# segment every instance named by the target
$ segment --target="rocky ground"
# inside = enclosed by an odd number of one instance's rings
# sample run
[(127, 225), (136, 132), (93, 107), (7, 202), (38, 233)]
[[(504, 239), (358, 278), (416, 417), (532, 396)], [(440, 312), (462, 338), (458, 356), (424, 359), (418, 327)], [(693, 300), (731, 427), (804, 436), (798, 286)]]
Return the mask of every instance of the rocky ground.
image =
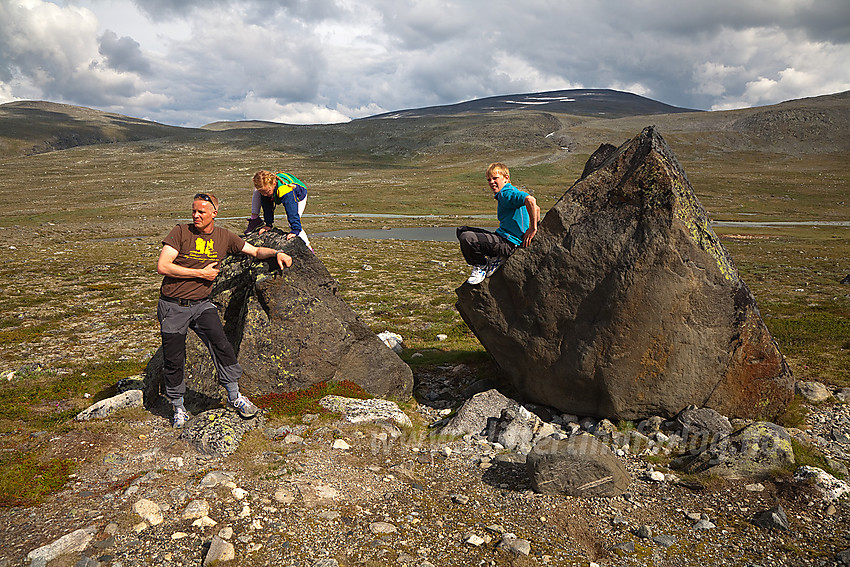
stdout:
[[(412, 428), (350, 423), (313, 415), (291, 423), (257, 417), (256, 427), (244, 437), (237, 451), (226, 457), (205, 457), (169, 426), (168, 418), (140, 409), (124, 410), (102, 420), (76, 424), (49, 438), (50, 456), (75, 457), (80, 466), (70, 485), (41, 506), (0, 510), (0, 566), (44, 565), (44, 547), (77, 530), (81, 543), (48, 562), (48, 566), (186, 566), (227, 559), (232, 549), (234, 565), (436, 565), (837, 565), (850, 545), (850, 505), (846, 501), (828, 502), (812, 487), (780, 474), (768, 479), (726, 481), (716, 478), (702, 482), (672, 474), (646, 455), (625, 454), (621, 457), (633, 480), (627, 492), (619, 497), (586, 499), (536, 494), (530, 489), (522, 457), (474, 435), (444, 441), (428, 438), (428, 425), (440, 419), (474, 377), (470, 369), (458, 365), (417, 372), (417, 393), (434, 392), (432, 403), (403, 406), (413, 423)], [(835, 428), (850, 428), (850, 406), (833, 402), (811, 405), (805, 431), (842, 459), (847, 447), (833, 441)], [(788, 530), (757, 528), (752, 518), (779, 503), (791, 524)]]

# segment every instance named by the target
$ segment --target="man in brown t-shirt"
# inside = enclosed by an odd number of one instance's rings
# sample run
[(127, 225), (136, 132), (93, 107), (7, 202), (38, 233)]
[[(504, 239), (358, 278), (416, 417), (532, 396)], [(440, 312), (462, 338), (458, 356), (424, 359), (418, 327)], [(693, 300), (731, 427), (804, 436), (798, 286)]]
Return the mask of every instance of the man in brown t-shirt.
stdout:
[(253, 246), (232, 232), (214, 225), (214, 220), (217, 215), (218, 201), (213, 194), (199, 193), (194, 196), (192, 214), (193, 224), (178, 225), (165, 237), (157, 264), (157, 272), (164, 276), (157, 313), (160, 324), (164, 359), (164, 392), (174, 408), (173, 427), (182, 427), (190, 418), (184, 407), (185, 381), (184, 371), (186, 333), (192, 328), (207, 347), (212, 357), (219, 383), (227, 390), (227, 407), (247, 418), (255, 415), (259, 409), (247, 398), (239, 393), (238, 380), (242, 373), (233, 348), (225, 334), (216, 307), (208, 298), (213, 283), (219, 271), (219, 263), (228, 254), (240, 252), (259, 259), (276, 258), (280, 269), (291, 266), (292, 258), (283, 252), (269, 248)]

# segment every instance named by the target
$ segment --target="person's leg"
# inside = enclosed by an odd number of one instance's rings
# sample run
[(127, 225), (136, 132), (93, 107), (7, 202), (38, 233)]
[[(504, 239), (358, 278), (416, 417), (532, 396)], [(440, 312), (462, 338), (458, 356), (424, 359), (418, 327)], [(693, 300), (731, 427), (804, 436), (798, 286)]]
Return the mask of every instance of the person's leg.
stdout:
[(262, 194), (255, 189), (252, 196), (251, 211), (251, 218), (258, 218), (261, 208)]
[(265, 225), (271, 227), (274, 223), (274, 218), (275, 204), (272, 197), (267, 197), (260, 194), (261, 201), (261, 206), (263, 213), (263, 218)]
[(184, 368), (185, 360), (185, 347), (186, 335), (191, 319), (191, 313), (190, 308), (177, 305), (160, 299), (157, 310), (157, 315), (161, 328), (161, 335), (164, 360), (163, 364), (164, 392), (166, 398), (173, 400), (182, 398), (185, 392)]
[[(303, 221), (302, 223), (302, 229), (298, 236), (303, 240), (306, 245), (311, 251), (313, 250), (306, 232), (303, 227)], [(298, 212), (299, 218), (303, 216), (304, 211), (306, 207), (306, 196), (300, 201), (298, 203)]]
[(237, 410), (244, 417), (250, 417), (256, 414), (258, 410), (247, 398), (239, 393), (238, 381), (242, 374), (242, 369), (237, 359), (233, 347), (224, 332), (217, 310), (211, 302), (205, 302), (196, 307), (196, 314), (190, 326), (206, 346), (211, 356), (219, 382), (226, 390), (229, 408)]
[(503, 249), (505, 239), (485, 229), (463, 226), (457, 229), (457, 235), (462, 253), (466, 262), (473, 266), (484, 266), (487, 262), (487, 256), (495, 256), (500, 255), (499, 250)]

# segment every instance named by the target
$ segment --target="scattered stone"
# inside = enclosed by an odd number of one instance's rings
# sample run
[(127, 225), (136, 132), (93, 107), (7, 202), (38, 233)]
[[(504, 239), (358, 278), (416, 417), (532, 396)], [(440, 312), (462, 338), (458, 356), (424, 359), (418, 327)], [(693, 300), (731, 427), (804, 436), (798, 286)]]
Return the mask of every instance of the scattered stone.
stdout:
[(79, 529), (63, 536), (57, 540), (51, 543), (33, 550), (27, 554), (27, 559), (31, 561), (33, 565), (40, 563), (44, 565), (63, 555), (71, 553), (83, 551), (88, 545), (98, 531), (96, 527), (90, 525), (90, 527)]
[(155, 526), (163, 522), (164, 519), (159, 505), (148, 499), (142, 499), (133, 504), (133, 511), (137, 514), (151, 526)]
[(479, 285), (462, 284), (457, 290), (457, 310), (525, 401), (553, 406), (563, 412), (617, 419), (637, 419), (649, 415), (673, 416), (689, 404), (706, 405), (728, 416), (774, 416), (784, 411), (793, 396), (793, 377), (759, 313), (756, 301), (714, 231), (680, 164), (655, 127), (651, 126), (617, 149), (605, 144), (591, 158), (583, 176), (547, 211), (532, 245), (511, 255), (496, 274)]
[(835, 392), (835, 398), (842, 403), (846, 403), (850, 402), (850, 388), (842, 388)]
[(236, 500), (240, 501), (245, 498), (245, 496), (249, 493), (243, 489), (239, 487), (236, 487), (231, 490), (231, 493)]
[[(711, 408), (690, 406), (681, 411), (676, 417), (676, 421), (681, 425), (683, 438), (687, 439), (695, 437), (701, 437), (702, 444), (708, 444), (716, 441), (731, 434), (733, 429), (729, 419)], [(696, 441), (692, 440), (686, 445), (697, 446)]]
[(797, 381), (795, 385), (795, 392), (800, 395), (801, 395), (809, 402), (814, 403), (818, 403), (826, 401), (832, 397), (832, 394), (828, 388), (822, 383), (815, 381)]
[(214, 536), (203, 562), (204, 566), (220, 564), (235, 559), (235, 547), (230, 543), (217, 536)]
[(836, 478), (820, 468), (808, 466), (801, 466), (794, 472), (794, 481), (800, 483), (810, 483), (817, 487), (825, 500), (830, 502), (837, 500), (846, 494), (850, 493), (850, 484)]
[(665, 478), (665, 474), (659, 471), (653, 471), (649, 473), (649, 479), (655, 482), (664, 482)]
[(349, 450), (351, 447), (345, 440), (341, 439), (335, 439), (333, 443), (332, 448), (338, 450)]
[(222, 471), (212, 471), (204, 476), (199, 483), (199, 487), (204, 488), (212, 488), (220, 484), (227, 482), (232, 482), (234, 478), (234, 474)]
[(527, 473), (534, 491), (545, 494), (565, 494), (570, 496), (593, 497), (611, 497), (621, 495), (630, 485), (630, 477), (620, 460), (607, 447), (592, 436), (584, 434), (564, 440), (545, 439), (537, 443), (526, 459)]
[(385, 331), (378, 334), (378, 338), (388, 347), (396, 353), (400, 355), (403, 350), (403, 339), (401, 335), (389, 331)]
[(489, 441), (501, 444), (504, 448), (526, 455), (538, 441), (550, 436), (554, 431), (553, 426), (544, 422), (535, 414), (520, 405), (516, 404), (503, 409), (499, 418), (490, 422), (490, 426), (487, 431), (487, 437)]
[(463, 541), (468, 544), (473, 546), (478, 547), (485, 543), (485, 539), (475, 534), (469, 534)]
[(613, 551), (620, 551), (628, 553), (635, 553), (635, 543), (630, 541), (627, 542), (621, 542), (614, 545), (610, 548)]
[(517, 555), (528, 556), (531, 550), (531, 545), (527, 540), (518, 538), (515, 534), (508, 532), (502, 534), (498, 547)]
[(780, 504), (775, 507), (759, 514), (754, 518), (753, 523), (760, 527), (768, 529), (773, 529), (790, 530), (790, 525), (787, 516)]
[(181, 514), (181, 519), (190, 519), (194, 520), (208, 515), (210, 511), (210, 506), (207, 500), (201, 499), (199, 500), (194, 500), (186, 506)]
[(93, 419), (101, 419), (107, 417), (113, 413), (123, 409), (139, 407), (143, 407), (143, 393), (139, 390), (131, 390), (103, 400), (102, 400), (85, 409), (76, 416), (76, 421), (85, 421)]
[(675, 544), (677, 540), (675, 536), (665, 534), (653, 537), (652, 541), (661, 547), (664, 548), (670, 547)]
[(363, 400), (330, 395), (323, 398), (319, 401), (320, 405), (330, 411), (343, 414), (343, 419), (351, 423), (366, 423), (391, 421), (402, 427), (410, 427), (412, 424), (409, 417), (400, 409), (397, 403), (387, 400), (375, 398)]
[(641, 538), (646, 539), (652, 538), (653, 534), (651, 527), (647, 525), (641, 525), (634, 534)]
[(707, 530), (716, 528), (716, 525), (709, 520), (704, 519), (700, 519), (694, 524), (693, 529), (696, 530)]
[(374, 522), (369, 525), (369, 529), (372, 533), (377, 534), (388, 534), (395, 533), (398, 531), (395, 525), (387, 522)]
[(466, 434), (481, 434), (488, 426), (488, 421), (498, 419), (504, 409), (518, 404), (495, 389), (491, 389), (474, 395), (463, 403), (456, 413), (440, 431), (442, 435), (451, 436), (460, 436)]
[(193, 527), (197, 527), (204, 528), (216, 526), (218, 522), (217, 522), (208, 516), (203, 516), (203, 517), (196, 519), (192, 524)]
[(745, 487), (746, 490), (750, 492), (760, 492), (764, 491), (765, 487), (760, 483), (753, 483), (751, 484), (747, 484)]
[(459, 494), (453, 494), (451, 497), (452, 501), (458, 504), (464, 505), (468, 503), (470, 499), (469, 498), (468, 496)]

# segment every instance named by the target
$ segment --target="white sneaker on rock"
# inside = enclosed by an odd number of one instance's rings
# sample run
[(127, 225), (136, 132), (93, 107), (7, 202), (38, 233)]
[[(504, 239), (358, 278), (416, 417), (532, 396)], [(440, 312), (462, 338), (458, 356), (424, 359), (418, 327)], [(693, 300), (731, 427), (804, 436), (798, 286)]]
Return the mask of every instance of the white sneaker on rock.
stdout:
[(474, 266), (470, 275), (467, 281), (469, 284), (474, 285), (480, 284), (485, 278), (487, 274), (486, 270), (486, 266), (482, 265), (480, 266)]
[(497, 256), (489, 258), (485, 268), (486, 273), (486, 277), (492, 276), (498, 269), (502, 265), (503, 259)]
[(226, 406), (230, 410), (238, 412), (241, 417), (248, 418), (255, 416), (260, 409), (255, 405), (246, 397), (240, 394), (234, 401), (228, 400)]
[(191, 419), (185, 408), (181, 407), (174, 407), (174, 414), (172, 420), (172, 426), (175, 428), (181, 428)]

